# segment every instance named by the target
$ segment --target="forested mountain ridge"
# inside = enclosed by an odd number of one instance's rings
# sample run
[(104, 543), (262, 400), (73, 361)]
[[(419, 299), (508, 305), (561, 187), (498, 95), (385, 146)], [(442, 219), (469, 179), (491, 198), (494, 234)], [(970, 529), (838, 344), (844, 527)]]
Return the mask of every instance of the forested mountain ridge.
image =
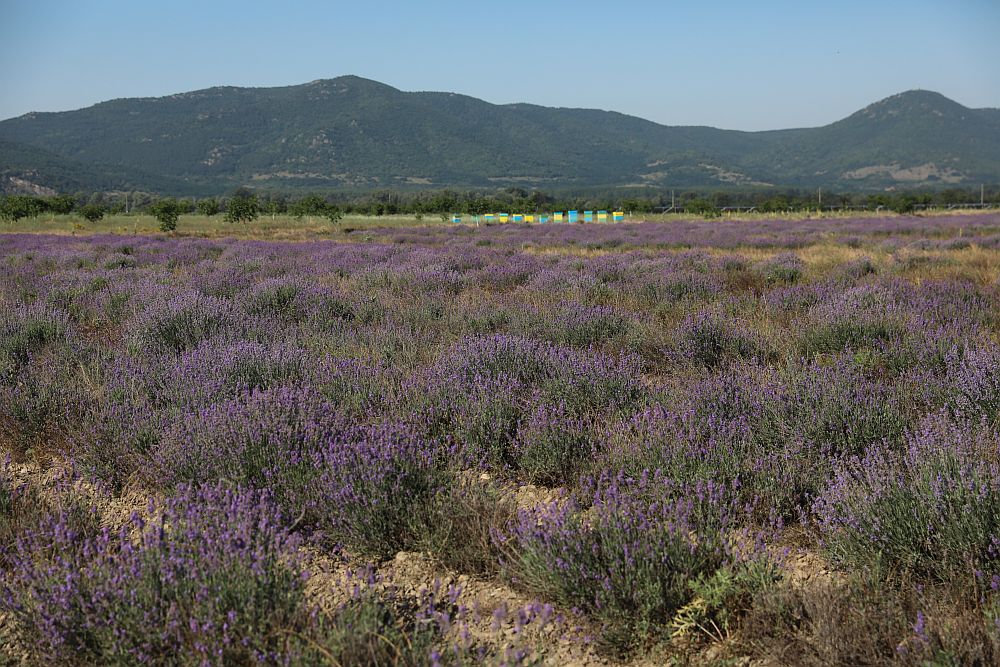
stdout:
[(455, 93), (406, 92), (359, 77), (347, 76), (294, 86), (267, 88), (219, 87), (164, 97), (118, 99), (70, 112), (33, 113), (0, 122), (0, 176), (43, 189), (140, 189), (167, 194), (220, 193), (241, 185), (280, 189), (357, 190), (405, 187), (537, 187), (542, 189), (645, 186), (686, 187), (819, 186), (862, 189), (941, 183), (972, 183), (1000, 181), (1000, 110), (967, 108), (931, 91), (909, 91), (875, 103), (842, 120), (820, 128), (749, 132), (700, 127), (671, 127), (615, 112), (518, 104), (496, 105)]

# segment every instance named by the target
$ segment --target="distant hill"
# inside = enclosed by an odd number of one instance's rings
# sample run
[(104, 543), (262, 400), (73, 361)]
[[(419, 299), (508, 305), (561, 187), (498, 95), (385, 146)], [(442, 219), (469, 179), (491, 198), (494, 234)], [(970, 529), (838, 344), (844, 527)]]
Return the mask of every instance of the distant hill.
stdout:
[(1000, 110), (969, 109), (933, 92), (913, 91), (890, 97), (826, 127), (765, 132), (738, 132), (705, 127), (670, 127), (618, 113), (583, 109), (549, 108), (527, 104), (496, 105), (454, 93), (406, 92), (359, 77), (347, 76), (294, 86), (270, 88), (220, 87), (157, 98), (118, 99), (71, 112), (35, 113), (0, 122), (0, 176), (40, 189), (140, 189), (173, 194), (221, 193), (241, 185), (291, 190), (509, 186), (546, 189), (641, 186), (697, 187), (728, 186), (822, 186), (856, 189), (903, 185), (993, 182), (1000, 180)]
[(777, 143), (772, 149), (745, 156), (742, 163), (748, 170), (766, 174), (770, 166), (774, 180), (791, 182), (797, 175), (800, 181), (818, 184), (825, 182), (877, 186), (892, 184), (958, 183), (1000, 180), (1000, 109), (969, 109), (937, 93), (928, 91), (909, 91), (876, 102), (842, 120), (820, 128), (777, 132)]

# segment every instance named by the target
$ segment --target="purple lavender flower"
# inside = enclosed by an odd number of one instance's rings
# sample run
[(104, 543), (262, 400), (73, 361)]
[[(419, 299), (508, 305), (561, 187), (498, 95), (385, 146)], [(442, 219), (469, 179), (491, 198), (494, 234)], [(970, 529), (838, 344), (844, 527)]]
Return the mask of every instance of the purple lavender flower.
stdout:
[(212, 664), (253, 659), (257, 656), (276, 655), (284, 644), (279, 631), (301, 625), (308, 616), (302, 591), (304, 582), (295, 565), (296, 540), (282, 528), (282, 520), (265, 494), (205, 488), (199, 491), (185, 491), (154, 510), (150, 520), (137, 522), (138, 539), (133, 542), (127, 526), (118, 534), (105, 529), (95, 536), (81, 535), (65, 514), (56, 514), (38, 530), (20, 537), (14, 557), (18, 578), (5, 577), (0, 592), (0, 608), (13, 615), (37, 658), (46, 661), (111, 661), (168, 663), (184, 658)]

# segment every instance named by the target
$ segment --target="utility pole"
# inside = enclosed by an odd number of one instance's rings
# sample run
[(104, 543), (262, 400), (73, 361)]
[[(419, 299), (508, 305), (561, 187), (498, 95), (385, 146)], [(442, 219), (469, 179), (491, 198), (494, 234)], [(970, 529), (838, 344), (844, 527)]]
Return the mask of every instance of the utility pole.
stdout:
[(984, 184), (981, 184), (981, 193), (980, 204), (980, 208), (984, 208)]
[(818, 205), (819, 209), (822, 209), (822, 189), (820, 186), (818, 189)]

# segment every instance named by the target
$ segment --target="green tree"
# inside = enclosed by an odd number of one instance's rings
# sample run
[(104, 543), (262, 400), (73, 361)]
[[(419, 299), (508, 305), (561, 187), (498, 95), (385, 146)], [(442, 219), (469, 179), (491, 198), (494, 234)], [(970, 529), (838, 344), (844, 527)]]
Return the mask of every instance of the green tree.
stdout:
[(290, 211), (298, 220), (305, 216), (317, 216), (326, 217), (330, 222), (335, 223), (344, 216), (340, 208), (328, 202), (319, 195), (309, 195), (291, 204)]
[(63, 194), (50, 197), (46, 203), (48, 210), (57, 214), (67, 214), (71, 213), (75, 206), (75, 201), (72, 196)]
[(898, 195), (890, 200), (888, 207), (893, 211), (900, 214), (906, 214), (914, 211), (916, 204), (915, 197), (908, 195)]
[(473, 215), (481, 215), (489, 213), (496, 208), (492, 204), (491, 200), (482, 197), (478, 197), (471, 200), (466, 204), (466, 212)]
[(706, 218), (720, 217), (720, 212), (716, 206), (709, 200), (703, 198), (699, 198), (688, 201), (684, 205), (685, 211), (700, 215)]
[(104, 217), (106, 210), (103, 205), (90, 203), (83, 206), (78, 209), (79, 214), (89, 222), (93, 223), (100, 220)]
[(202, 215), (210, 217), (216, 215), (220, 212), (220, 206), (217, 200), (213, 198), (206, 198), (208, 199), (203, 199), (197, 202), (197, 211)]
[(11, 195), (0, 200), (0, 219), (10, 222), (14, 222), (22, 218), (29, 217), (33, 217), (38, 215), (45, 209), (45, 202), (35, 197), (24, 195)]
[(0, 200), (0, 220), (7, 222), (12, 223), (23, 217), (19, 209), (12, 200), (12, 197), (2, 197)]
[(234, 223), (239, 222), (245, 224), (253, 221), (258, 218), (260, 210), (259, 200), (256, 194), (251, 193), (244, 189), (240, 189), (230, 199), (227, 208), (225, 218), (227, 222)]
[(305, 216), (318, 216), (325, 215), (325, 211), (328, 205), (325, 199), (316, 194), (310, 194), (292, 203), (290, 208), (290, 212), (296, 219), (300, 219)]
[(263, 212), (271, 216), (272, 220), (279, 214), (285, 213), (288, 208), (287, 203), (282, 196), (275, 196), (271, 195), (262, 204), (261, 208)]
[(164, 232), (174, 231), (177, 226), (178, 219), (184, 208), (182, 204), (171, 198), (158, 200), (149, 206), (150, 213), (154, 215), (158, 221), (160, 230)]
[(343, 214), (340, 208), (336, 205), (328, 204), (323, 214), (331, 223), (336, 223), (343, 218)]
[(432, 212), (447, 214), (453, 213), (459, 209), (459, 205), (457, 195), (453, 192), (449, 190), (447, 190), (434, 194), (428, 203), (428, 210)]

